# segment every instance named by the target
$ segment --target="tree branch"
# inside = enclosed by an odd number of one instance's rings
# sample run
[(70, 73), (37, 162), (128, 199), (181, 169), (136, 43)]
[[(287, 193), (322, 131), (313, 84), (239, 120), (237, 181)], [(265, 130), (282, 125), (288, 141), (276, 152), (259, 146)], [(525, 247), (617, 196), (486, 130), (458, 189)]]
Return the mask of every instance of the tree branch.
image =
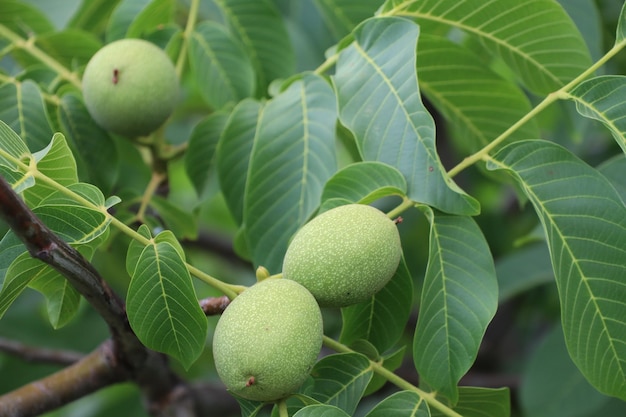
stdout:
[(64, 365), (71, 365), (79, 361), (85, 357), (85, 355), (81, 353), (72, 351), (41, 348), (27, 345), (4, 338), (0, 338), (0, 351), (7, 353), (20, 358), (26, 361)]
[[(112, 347), (107, 348), (106, 361), (102, 362), (101, 349), (88, 356), (89, 360), (96, 360), (103, 368), (110, 368), (111, 356), (115, 359), (115, 377), (110, 379), (109, 383), (124, 380), (133, 380), (141, 389), (148, 409), (153, 415), (184, 417), (193, 415), (193, 404), (191, 391), (171, 369), (166, 356), (145, 347), (138, 339), (130, 327), (122, 299), (114, 293), (91, 264), (77, 251), (57, 236), (38, 219), (13, 190), (4, 178), (0, 177), (0, 216), (27, 247), (30, 254), (46, 263), (61, 273), (105, 320), (112, 334)], [(82, 371), (81, 362), (48, 378), (35, 382), (6, 395), (23, 395), (34, 408), (36, 403), (45, 404), (49, 409), (38, 408), (38, 412), (48, 411), (101, 387), (103, 378), (97, 378), (95, 382), (88, 379), (89, 374)], [(77, 383), (70, 386), (61, 382), (71, 380)], [(58, 397), (58, 401), (47, 400), (48, 396)], [(70, 394), (71, 386), (76, 390), (76, 394)], [(20, 416), (29, 414), (10, 414)]]
[(0, 415), (8, 417), (27, 417), (36, 416), (42, 413), (59, 407), (93, 392), (99, 389), (125, 379), (125, 372), (121, 372), (114, 354), (113, 343), (109, 340), (101, 345), (98, 349), (74, 364), (37, 382), (26, 385), (0, 397)]

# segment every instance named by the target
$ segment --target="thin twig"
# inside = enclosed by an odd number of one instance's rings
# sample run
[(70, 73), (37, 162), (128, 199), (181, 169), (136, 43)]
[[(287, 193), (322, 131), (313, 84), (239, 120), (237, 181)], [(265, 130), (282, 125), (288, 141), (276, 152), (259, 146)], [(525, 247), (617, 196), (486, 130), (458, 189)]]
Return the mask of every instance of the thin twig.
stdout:
[(29, 362), (34, 362), (55, 364), (62, 365), (71, 365), (79, 361), (86, 356), (82, 353), (73, 351), (42, 348), (32, 346), (4, 338), (0, 338), (0, 351), (13, 355)]

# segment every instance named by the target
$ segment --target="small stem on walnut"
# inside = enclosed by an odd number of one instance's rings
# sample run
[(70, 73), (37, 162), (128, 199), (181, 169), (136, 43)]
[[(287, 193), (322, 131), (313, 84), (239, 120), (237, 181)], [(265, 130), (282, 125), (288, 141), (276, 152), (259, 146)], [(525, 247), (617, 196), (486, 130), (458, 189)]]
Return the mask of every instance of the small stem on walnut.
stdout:
[(278, 401), (277, 405), (278, 407), (279, 417), (289, 417), (287, 405), (285, 399), (282, 399)]
[(402, 213), (410, 208), (415, 206), (415, 202), (414, 202), (407, 197), (404, 197), (402, 202), (396, 207), (394, 209), (387, 213), (387, 215), (391, 220), (395, 219)]

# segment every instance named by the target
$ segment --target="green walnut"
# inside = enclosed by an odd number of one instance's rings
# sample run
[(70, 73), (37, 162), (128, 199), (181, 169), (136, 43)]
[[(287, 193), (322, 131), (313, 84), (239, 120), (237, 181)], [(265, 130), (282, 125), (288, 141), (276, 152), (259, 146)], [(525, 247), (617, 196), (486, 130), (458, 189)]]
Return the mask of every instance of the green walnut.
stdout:
[(85, 104), (90, 114), (97, 124), (108, 131), (131, 138), (150, 134), (162, 125), (172, 113), (177, 101), (179, 86), (178, 78), (173, 63), (163, 50), (148, 41), (137, 39), (123, 39), (111, 43), (103, 47), (91, 58), (84, 71), (82, 87)]
[(290, 244), (284, 258), (283, 269), (283, 277), (300, 283), (312, 293), (321, 307), (342, 307), (365, 301), (380, 290), (394, 275), (402, 255), (401, 243), (396, 223), (379, 210), (367, 205), (350, 204), (334, 208), (321, 214), (302, 227), (296, 234)]
[(219, 377), (231, 392), (246, 399), (260, 401), (273, 401), (283, 398), (296, 391), (309, 375), (321, 349), (323, 333), (322, 318), (319, 306), (309, 291), (294, 281), (270, 278), (260, 282), (247, 289), (233, 300), (219, 319), (213, 338), (213, 351), (215, 364)]

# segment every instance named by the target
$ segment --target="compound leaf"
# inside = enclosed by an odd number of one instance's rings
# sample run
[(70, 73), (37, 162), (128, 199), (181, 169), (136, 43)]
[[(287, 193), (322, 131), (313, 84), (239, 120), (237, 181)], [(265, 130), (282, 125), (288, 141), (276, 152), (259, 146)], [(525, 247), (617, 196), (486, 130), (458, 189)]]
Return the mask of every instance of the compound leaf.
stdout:
[(189, 272), (177, 248), (165, 240), (160, 240), (157, 235), (143, 250), (139, 255), (134, 268), (129, 268), (133, 273), (127, 296), (127, 310), (130, 323), (140, 340), (149, 348), (169, 354), (179, 360), (185, 368), (189, 368), (203, 350), (207, 332), (207, 319), (200, 308)]
[(530, 90), (539, 94), (547, 94), (558, 89), (577, 76), (591, 65), (590, 54), (582, 37), (572, 20), (559, 4), (552, 0), (529, 0), (521, 2), (516, 0), (434, 0), (417, 1), (388, 0), (380, 12), (415, 18), (419, 23), (429, 23), (459, 29), (472, 36), (476, 36), (507, 64)]
[(341, 122), (354, 133), (363, 160), (383, 162), (396, 168), (405, 176), (408, 186), (408, 197), (415, 201), (430, 205), (447, 212), (473, 215), (479, 212), (478, 203), (459, 189), (447, 175), (439, 159), (435, 146), (435, 126), (432, 118), (425, 108), (420, 98), (415, 63), (417, 40), (420, 28), (414, 23), (400, 18), (369, 18), (354, 30), (354, 41), (339, 54), (334, 81), (338, 96)]
[(626, 270), (626, 207), (614, 188), (603, 175), (560, 146), (546, 141), (536, 140), (513, 143), (504, 148), (489, 161), (488, 168), (505, 170), (513, 175), (532, 204), (543, 226), (550, 252), (561, 304), (561, 318), (568, 350), (574, 362), (593, 386), (603, 393), (626, 399), (626, 320), (624, 316), (626, 293), (623, 277)]
[(318, 361), (311, 372), (314, 381), (312, 387), (307, 387), (305, 394), (323, 403), (335, 406), (352, 415), (368, 384), (372, 377), (373, 372), (368, 359), (363, 355), (355, 353), (341, 353), (327, 356)]
[(623, 116), (626, 109), (626, 101), (623, 96), (626, 92), (626, 77), (622, 76), (599, 76), (583, 82), (570, 91), (569, 96), (575, 101), (577, 111), (583, 116), (600, 121), (609, 129), (616, 141), (626, 154), (626, 121)]
[(302, 79), (293, 83), (283, 92), (267, 103), (261, 112), (249, 166), (244, 203), (244, 220), (250, 253), (255, 264), (265, 266), (271, 272), (280, 270), (289, 239), (308, 219), (318, 206), (324, 185), (336, 170), (335, 144), (336, 102), (334, 93), (328, 83), (321, 77), (311, 74), (305, 74)]
[(479, 346), (487, 326), (495, 314), (497, 307), (497, 282), (493, 260), (488, 246), (480, 229), (473, 219), (467, 217), (446, 215), (424, 207), (424, 211), (431, 222), (429, 260), (424, 281), (417, 325), (414, 336), (413, 354), (416, 368), (426, 383), (456, 404), (458, 398), (457, 383), (470, 367), (476, 358)]

